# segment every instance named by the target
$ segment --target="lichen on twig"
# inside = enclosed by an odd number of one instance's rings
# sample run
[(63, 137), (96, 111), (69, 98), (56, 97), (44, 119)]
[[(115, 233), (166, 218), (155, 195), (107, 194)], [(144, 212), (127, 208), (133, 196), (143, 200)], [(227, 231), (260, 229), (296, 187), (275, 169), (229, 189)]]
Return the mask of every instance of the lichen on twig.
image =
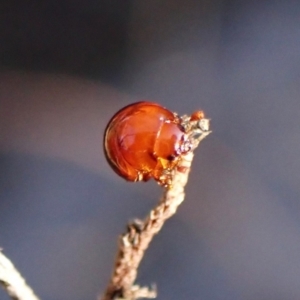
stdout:
[(116, 260), (111, 278), (107, 288), (103, 296), (98, 299), (105, 300), (133, 300), (143, 298), (156, 298), (156, 288), (140, 287), (134, 283), (136, 279), (139, 265), (149, 244), (153, 238), (161, 229), (165, 221), (175, 213), (178, 207), (183, 201), (185, 196), (184, 189), (187, 182), (194, 154), (193, 152), (202, 140), (210, 133), (209, 128), (209, 120), (204, 118), (197, 122), (193, 121), (186, 115), (181, 117), (181, 124), (186, 131), (190, 144), (190, 151), (182, 156), (178, 165), (173, 171), (171, 184), (165, 188), (162, 198), (158, 204), (149, 214), (144, 220), (136, 220), (127, 225), (127, 229), (125, 233), (120, 236)]

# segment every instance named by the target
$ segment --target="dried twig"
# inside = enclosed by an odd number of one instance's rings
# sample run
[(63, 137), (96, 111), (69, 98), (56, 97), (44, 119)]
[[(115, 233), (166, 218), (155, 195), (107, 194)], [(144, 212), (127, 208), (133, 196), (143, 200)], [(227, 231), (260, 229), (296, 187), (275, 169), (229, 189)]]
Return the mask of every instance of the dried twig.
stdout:
[(14, 266), (10, 260), (0, 251), (0, 283), (2, 286), (13, 300), (40, 300), (34, 293), (32, 289), (26, 284), (25, 280)]
[(209, 119), (203, 119), (199, 122), (192, 122), (188, 116), (183, 116), (181, 119), (181, 124), (185, 129), (189, 137), (191, 148), (187, 154), (183, 155), (172, 177), (172, 181), (171, 186), (167, 187), (159, 203), (150, 213), (144, 221), (140, 220), (136, 220), (127, 226), (127, 231), (120, 237), (118, 250), (115, 264), (112, 276), (109, 284), (105, 293), (101, 299), (104, 300), (114, 300), (121, 299), (132, 300), (142, 298), (156, 298), (156, 290), (138, 286), (134, 284), (136, 278), (139, 265), (143, 257), (144, 253), (155, 234), (159, 232), (165, 221), (175, 213), (178, 207), (184, 199), (184, 188), (188, 180), (188, 176), (193, 158), (193, 150), (197, 147), (201, 140), (209, 134)]

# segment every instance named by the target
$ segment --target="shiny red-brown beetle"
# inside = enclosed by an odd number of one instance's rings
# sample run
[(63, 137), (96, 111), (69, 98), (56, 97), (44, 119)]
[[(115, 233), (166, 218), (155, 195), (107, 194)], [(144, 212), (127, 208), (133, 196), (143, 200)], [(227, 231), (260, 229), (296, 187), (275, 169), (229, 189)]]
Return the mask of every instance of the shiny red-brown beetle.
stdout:
[[(171, 171), (176, 167), (182, 154), (186, 151), (184, 145), (186, 141), (186, 134), (183, 128), (180, 124), (180, 118), (175, 114), (158, 104), (150, 102), (138, 102), (127, 106), (116, 113), (109, 122), (106, 128), (104, 138), (104, 151), (108, 162), (116, 173), (129, 181), (146, 181), (153, 177), (159, 184), (166, 185)], [(200, 118), (205, 117), (201, 111), (194, 114), (192, 118)]]

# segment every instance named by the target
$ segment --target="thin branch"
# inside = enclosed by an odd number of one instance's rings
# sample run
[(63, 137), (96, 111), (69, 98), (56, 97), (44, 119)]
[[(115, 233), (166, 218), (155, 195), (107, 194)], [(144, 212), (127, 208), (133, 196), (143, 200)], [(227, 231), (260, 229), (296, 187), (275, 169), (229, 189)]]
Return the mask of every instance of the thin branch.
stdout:
[(26, 284), (25, 280), (14, 266), (10, 260), (0, 251), (0, 283), (4, 289), (13, 300), (40, 300), (34, 293), (32, 289)]
[(193, 152), (203, 138), (204, 138), (210, 133), (209, 128), (209, 119), (202, 119), (201, 122), (192, 122), (189, 117), (183, 115), (181, 125), (186, 126), (185, 130), (189, 135), (189, 140), (191, 144), (191, 151), (181, 157), (181, 161), (172, 175), (172, 185), (166, 188), (160, 201), (157, 205), (144, 220), (137, 220), (127, 225), (127, 231), (120, 237), (116, 260), (112, 276), (106, 291), (101, 300), (118, 300), (122, 299), (131, 300), (142, 298), (156, 298), (156, 288), (151, 289), (134, 285), (137, 275), (138, 268), (144, 254), (155, 234), (159, 232), (165, 221), (175, 213), (178, 207), (183, 201), (185, 196), (184, 189), (187, 182), (194, 154)]

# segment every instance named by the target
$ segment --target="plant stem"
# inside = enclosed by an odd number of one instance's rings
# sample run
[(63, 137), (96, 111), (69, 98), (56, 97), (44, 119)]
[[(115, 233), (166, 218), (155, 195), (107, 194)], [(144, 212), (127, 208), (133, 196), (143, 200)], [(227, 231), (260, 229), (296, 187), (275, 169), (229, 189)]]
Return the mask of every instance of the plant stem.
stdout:
[(10, 260), (0, 251), (0, 283), (2, 286), (13, 300), (40, 300), (34, 293), (32, 289), (26, 284), (25, 280), (14, 266)]
[[(137, 276), (138, 268), (146, 250), (153, 238), (161, 229), (166, 220), (176, 213), (178, 207), (183, 201), (185, 196), (184, 189), (187, 182), (192, 162), (194, 155), (193, 150), (197, 147), (201, 140), (209, 134), (209, 120), (203, 118), (202, 123), (205, 129), (202, 128), (201, 135), (190, 134), (196, 137), (191, 139), (192, 150), (186, 154), (182, 156), (180, 162), (174, 171), (172, 178), (172, 184), (164, 190), (163, 196), (158, 204), (149, 214), (144, 220), (137, 220), (127, 225), (127, 229), (125, 233), (119, 237), (119, 241), (118, 250), (114, 267), (113, 273), (105, 293), (99, 300), (110, 300), (121, 299), (132, 300), (142, 298), (156, 298), (156, 290), (138, 286), (134, 284)], [(191, 128), (190, 133), (195, 130)], [(198, 126), (196, 131), (199, 132)]]

